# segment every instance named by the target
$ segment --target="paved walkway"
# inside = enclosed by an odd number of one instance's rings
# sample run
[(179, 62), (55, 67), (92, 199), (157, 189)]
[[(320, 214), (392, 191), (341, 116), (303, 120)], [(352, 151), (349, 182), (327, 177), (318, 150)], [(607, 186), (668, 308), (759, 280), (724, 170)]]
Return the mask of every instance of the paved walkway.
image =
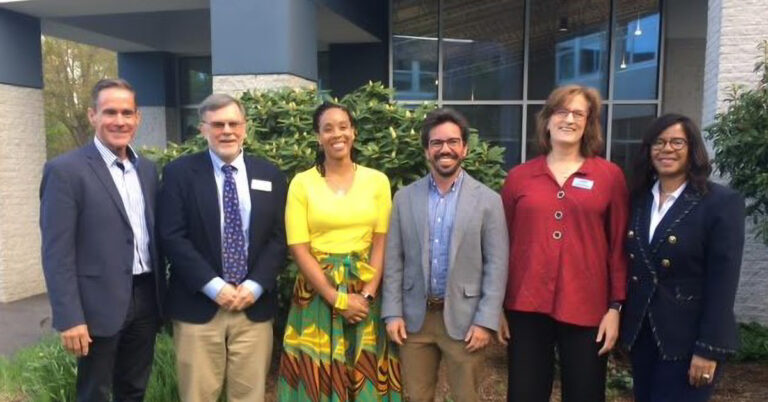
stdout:
[(37, 342), (45, 335), (51, 333), (51, 312), (49, 303), (46, 293), (9, 303), (0, 303), (0, 356), (10, 356), (19, 349)]

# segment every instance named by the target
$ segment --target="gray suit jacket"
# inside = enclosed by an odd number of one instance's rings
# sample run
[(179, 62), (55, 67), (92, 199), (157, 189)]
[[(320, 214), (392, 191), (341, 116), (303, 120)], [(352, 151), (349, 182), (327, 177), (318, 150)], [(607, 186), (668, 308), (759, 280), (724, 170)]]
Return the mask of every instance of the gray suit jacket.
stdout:
[[(494, 330), (498, 329), (508, 270), (508, 237), (501, 196), (466, 173), (458, 196), (456, 216), (451, 239), (449, 270), (445, 296), (444, 320), (448, 335), (457, 340), (463, 339), (470, 326), (474, 324)], [(430, 267), (429, 260), (428, 193), (429, 177), (427, 176), (398, 191), (395, 195), (388, 234), (382, 290), (383, 299), (382, 317), (404, 317), (407, 332), (416, 332), (421, 329), (426, 311), (427, 293)]]
[[(53, 315), (53, 327), (60, 331), (82, 324), (87, 324), (91, 336), (113, 336), (125, 322), (132, 293), (133, 233), (121, 198), (105, 163), (94, 143), (90, 142), (81, 148), (60, 156), (46, 163), (40, 190), (41, 203), (40, 224), (42, 239), (42, 262)], [(152, 269), (156, 271), (155, 279), (158, 304), (163, 301), (165, 276), (163, 268), (159, 263), (154, 226), (155, 195), (158, 187), (158, 176), (155, 163), (139, 156), (137, 171), (145, 203), (145, 217), (149, 228)]]

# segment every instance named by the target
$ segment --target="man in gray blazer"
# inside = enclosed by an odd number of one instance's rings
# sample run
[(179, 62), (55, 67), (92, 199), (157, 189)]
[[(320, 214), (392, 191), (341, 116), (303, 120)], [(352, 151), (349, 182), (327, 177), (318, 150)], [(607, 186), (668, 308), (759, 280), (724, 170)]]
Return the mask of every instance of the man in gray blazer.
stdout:
[(154, 207), (159, 178), (154, 163), (138, 155), (130, 146), (140, 122), (133, 87), (123, 79), (107, 79), (97, 82), (92, 91), (92, 105), (87, 112), (95, 133), (94, 139), (82, 147), (51, 160), (45, 166), (40, 191), (41, 200), (40, 223), (42, 238), (42, 262), (53, 314), (53, 327), (59, 331), (63, 347), (77, 357), (77, 401), (139, 401), (143, 399), (153, 357), (155, 336), (159, 327), (161, 298), (164, 293), (165, 275), (159, 260), (154, 231)]
[(477, 400), (479, 350), (486, 346), (498, 329), (507, 276), (508, 242), (502, 202), (499, 195), (464, 172), (460, 165), (467, 154), (468, 124), (463, 116), (451, 109), (437, 109), (427, 116), (422, 126), (421, 140), (430, 169), (429, 175), (396, 192), (387, 240), (383, 284), (383, 299), (382, 312), (389, 337), (400, 346), (403, 384), (412, 401), (433, 401), (440, 359), (444, 357), (447, 363), (448, 378), (454, 400), (471, 402)]

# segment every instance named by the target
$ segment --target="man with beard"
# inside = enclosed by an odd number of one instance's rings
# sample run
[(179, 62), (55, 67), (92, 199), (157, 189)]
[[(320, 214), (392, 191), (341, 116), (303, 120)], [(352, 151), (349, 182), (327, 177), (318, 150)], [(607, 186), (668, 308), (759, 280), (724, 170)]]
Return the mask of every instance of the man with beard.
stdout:
[(442, 357), (446, 359), (448, 378), (454, 400), (477, 401), (479, 351), (486, 346), (498, 328), (507, 275), (508, 243), (502, 202), (498, 194), (473, 178), (460, 167), (467, 154), (468, 124), (463, 116), (451, 109), (438, 109), (427, 115), (421, 130), (421, 141), (430, 169), (429, 174), (397, 192), (394, 198), (385, 257), (382, 312), (389, 337), (400, 346), (404, 386), (412, 401), (433, 401), (436, 387), (438, 367)]

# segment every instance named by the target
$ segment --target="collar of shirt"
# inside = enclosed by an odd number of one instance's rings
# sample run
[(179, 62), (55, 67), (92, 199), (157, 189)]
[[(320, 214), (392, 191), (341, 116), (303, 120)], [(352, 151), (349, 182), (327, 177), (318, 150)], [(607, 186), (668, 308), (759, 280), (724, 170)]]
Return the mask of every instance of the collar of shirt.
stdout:
[[(214, 152), (209, 149), (209, 153), (215, 172), (223, 174), (222, 167), (227, 164), (218, 157)], [(239, 155), (228, 165), (235, 167), (237, 172), (244, 172), (245, 168), (244, 157), (243, 158), (244, 153), (241, 148)]]
[[(658, 210), (660, 197), (660, 183), (658, 179), (652, 187), (651, 191), (653, 198), (653, 202), (654, 210)], [(675, 191), (668, 195), (665, 205), (674, 203), (679, 197), (687, 186), (687, 181), (681, 185)]]
[[(551, 171), (550, 171), (546, 161), (546, 154), (538, 157), (532, 161), (534, 169), (532, 171), (533, 176), (547, 175), (551, 175)], [(592, 172), (594, 168), (593, 163), (593, 157), (585, 157), (584, 161), (580, 167), (572, 174), (576, 175), (589, 176)]]
[[(463, 180), (464, 172), (462, 168), (459, 174), (451, 185), (449, 192), (457, 192), (460, 190)], [(440, 195), (443, 195), (437, 185), (435, 181), (432, 172), (427, 176), (429, 176), (429, 187), (430, 191), (436, 192)]]
[[(118, 156), (104, 144), (101, 141), (97, 136), (94, 136), (94, 143), (97, 149), (108, 167), (112, 166), (117, 162), (119, 162)], [(138, 162), (138, 155), (133, 148), (129, 145), (127, 148), (128, 161), (129, 160), (133, 166), (137, 166)]]

